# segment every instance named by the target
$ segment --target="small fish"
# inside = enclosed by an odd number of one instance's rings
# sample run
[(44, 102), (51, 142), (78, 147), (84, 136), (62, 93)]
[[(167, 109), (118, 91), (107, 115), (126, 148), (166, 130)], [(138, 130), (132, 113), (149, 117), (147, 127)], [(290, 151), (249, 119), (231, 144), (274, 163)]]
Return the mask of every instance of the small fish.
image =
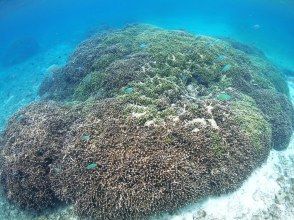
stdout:
[(255, 30), (258, 30), (262, 27), (258, 24), (256, 24), (251, 27)]
[(84, 70), (85, 68), (80, 66), (75, 69), (79, 72), (85, 71)]
[(219, 94), (217, 97), (216, 96), (217, 100), (222, 101), (228, 101), (232, 99), (232, 95), (231, 97), (230, 95), (226, 93), (223, 93)]
[(141, 43), (143, 44), (140, 44), (140, 48), (143, 49), (147, 48), (149, 46), (145, 43)]
[(84, 134), (81, 138), (82, 141), (88, 142), (90, 139), (90, 135), (88, 134)]
[(229, 64), (228, 64), (224, 66), (221, 71), (222, 73), (226, 72), (230, 70), (232, 66)]
[(218, 62), (222, 61), (226, 59), (226, 56), (224, 55), (219, 55), (216, 59), (217, 63)]
[(202, 85), (206, 87), (208, 87), (208, 83), (201, 75), (195, 74), (195, 76), (194, 77), (198, 84)]
[(87, 170), (93, 170), (97, 168), (97, 163), (89, 163), (86, 167)]
[(134, 92), (134, 88), (132, 87), (127, 87), (124, 89), (124, 93), (129, 94), (133, 93)]

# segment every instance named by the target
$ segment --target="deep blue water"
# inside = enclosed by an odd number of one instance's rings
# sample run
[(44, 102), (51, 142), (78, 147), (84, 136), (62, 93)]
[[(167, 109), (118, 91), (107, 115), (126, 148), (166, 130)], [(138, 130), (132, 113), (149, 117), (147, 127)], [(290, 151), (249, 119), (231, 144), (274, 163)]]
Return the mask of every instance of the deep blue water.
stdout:
[(2, 2), (0, 6), (0, 46), (1, 52), (14, 41), (24, 37), (33, 37), (40, 42), (42, 49), (47, 49), (60, 42), (78, 42), (99, 27), (115, 27), (130, 23), (144, 22), (154, 24), (166, 28), (172, 28), (185, 29), (195, 33), (213, 35), (228, 36), (257, 46), (264, 50), (277, 63), (293, 69), (294, 45), (293, 41), (294, 35), (294, 0), (287, 0), (213, 0), (151, 0), (147, 1), (125, 0), (109, 0), (105, 1), (99, 0), (34, 0), (22, 1), (12, 0)]

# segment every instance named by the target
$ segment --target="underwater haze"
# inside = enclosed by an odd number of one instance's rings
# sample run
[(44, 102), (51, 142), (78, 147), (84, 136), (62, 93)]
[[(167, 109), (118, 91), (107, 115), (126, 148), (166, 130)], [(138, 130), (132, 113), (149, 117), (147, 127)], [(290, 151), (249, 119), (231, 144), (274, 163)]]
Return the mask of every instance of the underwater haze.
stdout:
[(177, 220), (192, 219), (294, 219), (294, 24), (294, 0), (132, 0), (0, 0), (0, 220), (61, 219), (170, 219)]

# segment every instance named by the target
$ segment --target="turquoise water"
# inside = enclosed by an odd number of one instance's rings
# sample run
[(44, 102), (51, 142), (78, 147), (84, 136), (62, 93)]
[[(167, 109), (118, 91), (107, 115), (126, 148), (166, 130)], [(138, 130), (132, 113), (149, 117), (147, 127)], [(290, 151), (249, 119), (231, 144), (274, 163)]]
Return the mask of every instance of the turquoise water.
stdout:
[[(113, 0), (70, 0), (30, 0), (24, 1), (18, 0), (2, 1), (0, 3), (0, 104), (0, 130), (5, 131), (9, 118), (19, 110), (33, 102), (37, 102), (43, 97), (39, 97), (38, 90), (44, 79), (49, 76), (57, 69), (65, 65), (70, 56), (81, 42), (98, 32), (121, 28), (129, 24), (138, 24), (142, 23), (154, 25), (167, 30), (180, 30), (196, 35), (204, 35), (219, 38), (229, 38), (257, 48), (275, 65), (284, 71), (290, 91), (290, 97), (293, 102), (294, 74), (294, 1), (288, 0), (184, 0), (156, 0), (144, 1), (127, 0), (123, 1)], [(268, 215), (270, 219), (290, 219), (294, 218), (293, 208), (294, 198), (293, 141), (288, 150), (280, 154), (271, 153), (261, 172), (251, 178), (262, 184), (278, 183), (277, 191), (266, 193), (256, 187), (258, 197), (249, 205), (250, 199), (242, 194), (237, 198), (243, 201), (239, 205), (231, 204), (224, 197), (211, 204), (202, 201), (175, 214), (169, 214), (161, 218), (172, 219), (185, 219), (213, 219), (213, 212), (211, 207), (216, 204), (224, 204), (223, 211), (215, 210), (220, 219), (264, 219)], [(0, 219), (57, 219), (77, 219), (72, 207), (64, 205), (36, 216), (35, 213), (24, 211), (16, 204), (8, 201), (7, 194), (0, 198)], [(281, 199), (279, 215), (284, 217), (267, 214), (272, 207), (262, 206), (251, 213), (247, 210), (252, 209), (262, 203), (271, 203), (279, 192), (283, 192), (289, 200)], [(233, 206), (234, 214), (239, 209), (244, 216), (226, 215), (229, 205)], [(241, 190), (252, 190), (252, 180), (249, 179), (248, 187)], [(130, 86), (125, 89), (131, 94), (137, 91)], [(224, 72), (230, 71), (230, 63), (223, 67)], [(141, 44), (142, 49), (148, 49), (148, 44)], [(200, 207), (200, 211), (197, 215), (192, 212)], [(272, 175), (277, 178), (271, 183)], [(87, 135), (87, 139), (91, 139), (91, 136)], [(246, 211), (250, 217), (245, 216)], [(187, 213), (193, 213), (193, 217)], [(284, 179), (279, 182), (275, 180)]]
[[(285, 66), (293, 69), (293, 41), (293, 11), (294, 3), (291, 1), (255, 1), (229, 0), (225, 1), (221, 0), (211, 1), (178, 1), (174, 0), (170, 1), (166, 0), (154, 1), (98, 1), (90, 0), (86, 1), (35, 1), (11, 1), (2, 3), (1, 10), (0, 30), (1, 32), (1, 48), (22, 37), (32, 36), (38, 40), (44, 50), (49, 48), (53, 45), (64, 42), (77, 43), (95, 29), (103, 27), (116, 27), (128, 23), (149, 23), (166, 28), (180, 29), (184, 29), (194, 33), (224, 36), (232, 37), (241, 41), (256, 45), (269, 55), (273, 59)], [(278, 59), (274, 59), (278, 55)]]

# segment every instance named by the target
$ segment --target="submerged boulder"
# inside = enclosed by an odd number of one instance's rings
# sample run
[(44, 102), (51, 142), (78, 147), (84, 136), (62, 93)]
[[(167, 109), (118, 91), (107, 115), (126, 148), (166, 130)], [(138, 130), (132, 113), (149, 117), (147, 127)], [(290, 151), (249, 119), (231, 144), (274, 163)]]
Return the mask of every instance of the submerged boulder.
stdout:
[[(19, 122), (18, 116), (13, 117), (2, 137), (1, 170), (2, 184), (9, 199), (24, 208), (37, 206), (23, 194), (16, 194), (20, 189), (33, 195), (39, 191), (32, 191), (37, 183), (47, 187), (49, 198), (40, 196), (40, 201), (45, 200), (44, 208), (48, 207), (47, 201), (65, 201), (74, 205), (78, 214), (83, 217), (97, 219), (144, 219), (148, 216), (168, 211), (172, 211), (205, 197), (229, 192), (239, 187), (252, 171), (264, 162), (272, 148), (280, 150), (287, 147), (294, 125), (293, 108), (288, 98), (288, 88), (282, 72), (274, 66), (260, 53), (248, 53), (248, 48), (234, 45), (227, 41), (204, 36), (195, 36), (182, 31), (168, 31), (148, 25), (133, 25), (120, 30), (101, 33), (82, 43), (73, 54), (69, 61), (64, 67), (54, 71), (53, 75), (44, 80), (40, 88), (40, 95), (45, 99), (22, 110), (30, 119), (30, 126)], [(23, 184), (12, 183), (17, 176)], [(37, 167), (39, 172), (32, 172)]]

